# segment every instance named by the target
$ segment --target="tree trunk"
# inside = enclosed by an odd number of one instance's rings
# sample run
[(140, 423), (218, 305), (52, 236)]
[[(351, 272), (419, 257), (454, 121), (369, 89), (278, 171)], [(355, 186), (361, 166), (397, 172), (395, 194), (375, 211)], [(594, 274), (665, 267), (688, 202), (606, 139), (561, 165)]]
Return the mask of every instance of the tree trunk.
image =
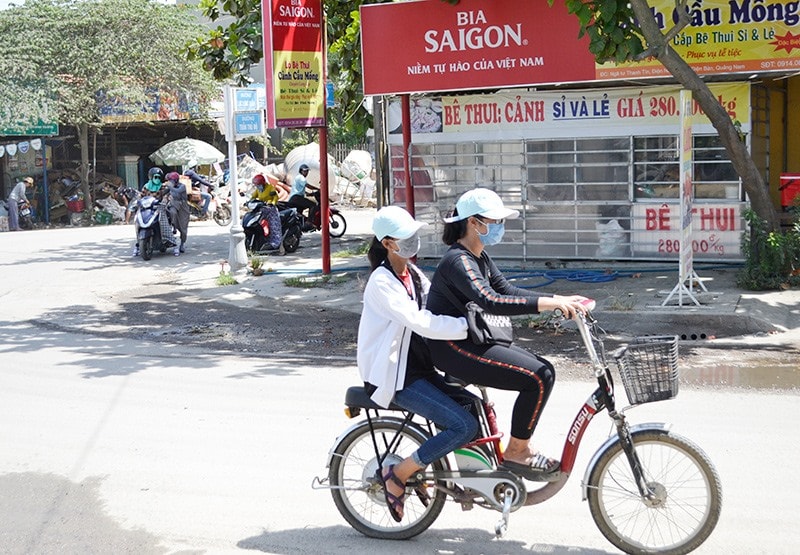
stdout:
[(649, 50), (676, 79), (685, 88), (691, 90), (693, 96), (718, 133), (736, 172), (741, 178), (744, 189), (748, 195), (753, 209), (759, 217), (766, 221), (771, 230), (779, 229), (779, 219), (763, 178), (740, 136), (730, 116), (710, 90), (708, 86), (697, 74), (670, 46), (659, 28), (646, 0), (631, 0), (631, 5), (638, 21)]
[(82, 123), (77, 125), (79, 140), (81, 154), (80, 177), (84, 195), (85, 209), (90, 211), (93, 205), (92, 188), (89, 182), (89, 156), (88, 133), (88, 123)]

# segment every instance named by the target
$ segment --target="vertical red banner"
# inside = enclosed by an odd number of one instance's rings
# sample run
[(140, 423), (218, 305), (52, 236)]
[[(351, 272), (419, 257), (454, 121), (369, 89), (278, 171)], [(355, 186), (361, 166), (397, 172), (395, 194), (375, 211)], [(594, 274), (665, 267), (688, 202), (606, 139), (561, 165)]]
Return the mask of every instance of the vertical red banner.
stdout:
[(262, 0), (265, 75), (267, 96), (267, 124), (268, 128), (283, 127), (318, 127), (324, 125), (324, 58), (322, 50), (323, 17), (321, 0)]

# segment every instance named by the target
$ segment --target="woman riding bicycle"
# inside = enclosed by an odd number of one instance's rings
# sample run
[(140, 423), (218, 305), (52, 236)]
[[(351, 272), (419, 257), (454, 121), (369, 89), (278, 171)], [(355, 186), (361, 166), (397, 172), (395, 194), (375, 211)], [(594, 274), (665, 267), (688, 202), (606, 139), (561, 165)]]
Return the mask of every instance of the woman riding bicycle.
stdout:
[[(408, 260), (417, 253), (420, 245), (418, 230), (426, 224), (415, 221), (411, 215), (400, 207), (390, 206), (380, 209), (373, 222), (374, 237), (368, 255), (372, 272), (364, 292), (364, 302), (358, 333), (357, 361), (360, 374), (373, 401), (384, 408), (392, 403), (435, 422), (441, 431), (423, 443), (418, 450), (400, 463), (379, 470), (389, 511), (395, 521), (402, 521), (406, 482), (416, 472), (472, 440), (478, 430), (477, 420), (464, 405), (469, 406), (477, 398), (445, 383), (443, 377), (435, 371), (424, 337), (446, 340), (464, 339), (468, 334), (464, 317), (436, 316), (423, 308), (430, 282), (424, 274)], [(418, 489), (417, 494), (424, 497), (428, 494)], [(462, 398), (461, 405), (450, 395)]]
[[(547, 310), (561, 310), (565, 316), (573, 317), (577, 311), (585, 314), (588, 310), (579, 302), (585, 297), (575, 296), (569, 297), (536, 294), (512, 285), (507, 281), (483, 248), (499, 243), (504, 233), (504, 220), (518, 218), (519, 211), (505, 208), (499, 196), (489, 189), (477, 188), (464, 193), (458, 200), (452, 217), (446, 218), (442, 241), (451, 246), (441, 260), (434, 275), (426, 306), (433, 314), (459, 316), (463, 312), (449, 297), (447, 290), (463, 304), (473, 301), (489, 313), (501, 315), (529, 314)], [(550, 362), (519, 347), (502, 345), (478, 345), (467, 339), (449, 339), (436, 338), (428, 341), (435, 366), (444, 372), (469, 383), (519, 392), (512, 414), (511, 437), (504, 453), (504, 467), (525, 477), (536, 480), (542, 479), (559, 468), (560, 462), (536, 452), (529, 442), (555, 382), (555, 370)]]

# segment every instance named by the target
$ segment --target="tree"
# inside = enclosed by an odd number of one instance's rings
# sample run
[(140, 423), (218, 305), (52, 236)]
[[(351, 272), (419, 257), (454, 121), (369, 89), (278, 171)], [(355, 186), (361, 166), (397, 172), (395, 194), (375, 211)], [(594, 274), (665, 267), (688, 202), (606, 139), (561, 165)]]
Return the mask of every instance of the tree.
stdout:
[[(324, 0), (323, 5), (325, 16), (328, 47), (328, 77), (335, 85), (337, 106), (328, 111), (328, 124), (333, 142), (352, 144), (361, 141), (372, 124), (371, 116), (363, 106), (363, 93), (361, 89), (361, 70), (359, 40), (360, 23), (358, 5), (378, 2), (371, 0), (354, 4), (349, 0)], [(225, 15), (230, 15), (231, 19), (195, 40), (188, 47), (190, 60), (200, 60), (205, 68), (218, 80), (231, 79), (244, 86), (251, 82), (250, 68), (263, 60), (263, 44), (261, 4), (260, 0), (201, 0), (200, 7), (204, 15), (213, 21), (221, 21)]]
[(187, 9), (164, 5), (150, 0), (27, 0), (24, 6), (0, 11), (0, 35), (14, 38), (6, 42), (0, 62), (0, 94), (9, 109), (0, 113), (0, 123), (4, 126), (35, 123), (44, 113), (61, 124), (76, 126), (81, 150), (81, 173), (87, 207), (93, 205), (88, 177), (89, 161), (88, 129), (100, 125), (100, 98), (120, 98), (134, 110), (138, 104), (149, 101), (153, 91), (187, 95), (203, 106), (218, 95), (218, 86), (198, 63), (187, 63), (184, 51), (185, 43), (205, 31)]
[[(758, 216), (773, 230), (780, 228), (778, 215), (770, 198), (762, 176), (748, 151), (739, 131), (728, 113), (720, 104), (707, 85), (697, 74), (670, 46), (670, 41), (691, 22), (691, 12), (687, 0), (675, 0), (675, 12), (678, 16), (678, 23), (662, 33), (647, 0), (565, 0), (569, 11), (579, 18), (581, 29), (580, 37), (587, 33), (591, 41), (589, 49), (599, 63), (610, 61), (620, 62), (641, 60), (653, 56), (670, 72), (681, 85), (692, 92), (693, 97), (715, 128), (750, 199), (751, 206)], [(555, 0), (548, 0), (551, 6)]]

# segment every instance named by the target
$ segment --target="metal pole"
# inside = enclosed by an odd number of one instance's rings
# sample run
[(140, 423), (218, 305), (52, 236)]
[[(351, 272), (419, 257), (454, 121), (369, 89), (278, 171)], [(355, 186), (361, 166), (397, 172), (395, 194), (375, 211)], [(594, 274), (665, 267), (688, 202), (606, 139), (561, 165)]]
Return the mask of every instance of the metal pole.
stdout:
[(42, 138), (42, 147), (43, 173), (43, 183), (44, 205), (44, 213), (45, 221), (48, 225), (50, 223), (49, 190), (47, 172), (47, 159), (46, 142), (44, 138)]
[(228, 143), (229, 171), (229, 177), (231, 196), (231, 202), (232, 222), (230, 230), (230, 246), (228, 258), (231, 273), (235, 273), (247, 267), (247, 255), (244, 243), (244, 234), (239, 215), (239, 199), (237, 177), (237, 153), (235, 136), (234, 119), (233, 92), (230, 85), (226, 85), (224, 91), (225, 108), (226, 136)]
[[(322, 271), (323, 275), (331, 274), (329, 211), (329, 187), (328, 177), (327, 116), (327, 100), (323, 93), (322, 112), (323, 125), (319, 128), (320, 168), (320, 211)], [(322, 44), (321, 53), (321, 78), (320, 83), (326, 93), (327, 90), (327, 40), (327, 35), (326, 31), (327, 23), (323, 10), (321, 16), (321, 40)]]
[(415, 203), (411, 169), (411, 134), (410, 111), (410, 97), (407, 93), (402, 96), (402, 125), (404, 158), (403, 159), (405, 176), (406, 210), (414, 217), (415, 215)]
[(328, 171), (327, 142), (327, 124), (319, 128), (320, 168), (320, 213), (322, 261), (322, 272), (325, 276), (331, 273), (330, 247), (329, 222), (329, 194)]

